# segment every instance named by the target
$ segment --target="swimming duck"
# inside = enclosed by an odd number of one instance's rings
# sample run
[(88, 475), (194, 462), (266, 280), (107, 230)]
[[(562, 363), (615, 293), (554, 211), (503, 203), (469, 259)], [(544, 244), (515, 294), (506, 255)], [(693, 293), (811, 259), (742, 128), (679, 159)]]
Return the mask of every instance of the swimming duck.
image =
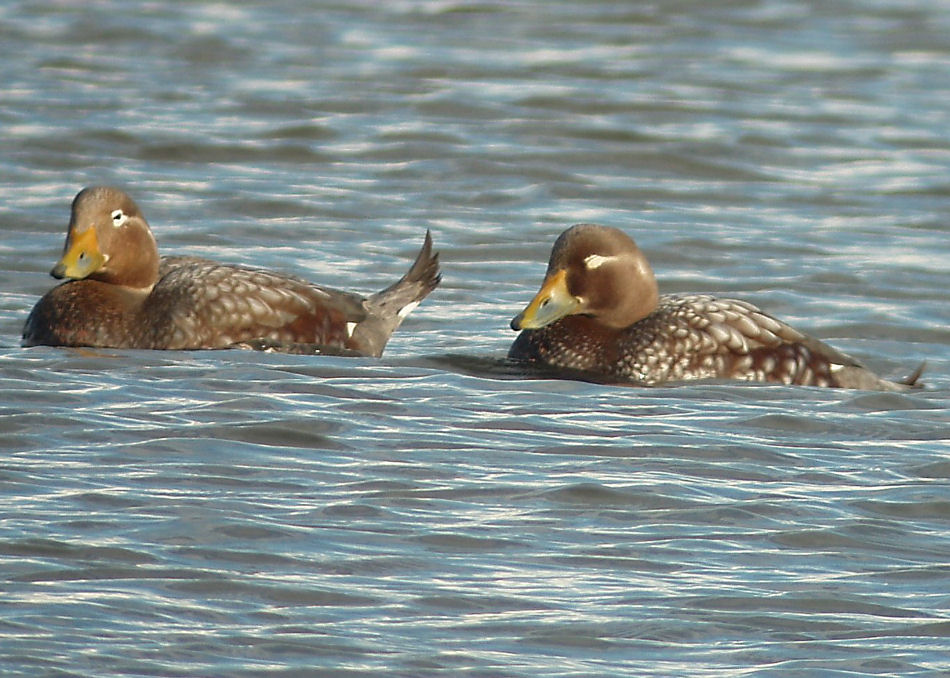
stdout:
[(512, 330), (522, 330), (509, 350), (509, 358), (589, 374), (611, 380), (653, 385), (666, 382), (700, 379), (728, 379), (875, 390), (902, 390), (915, 385), (921, 370), (899, 384), (881, 379), (854, 359), (768, 315), (749, 302), (706, 295), (660, 295), (654, 274), (644, 254), (630, 237), (618, 229), (591, 224), (578, 224), (564, 231), (555, 242), (542, 287), (526, 308), (511, 321)]
[(45, 345), (156, 349), (221, 349), (235, 346), (277, 349), (308, 345), (346, 354), (380, 356), (390, 336), (400, 323), (440, 282), (438, 254), (432, 252), (432, 241), (428, 230), (421, 250), (408, 272), (396, 283), (369, 297), (316, 285), (293, 276), (194, 257), (161, 257), (149, 225), (136, 203), (119, 188), (98, 186), (82, 189), (74, 199), (63, 256), (51, 271), (51, 276), (68, 281), (50, 290), (33, 308), (23, 330), (23, 346)]

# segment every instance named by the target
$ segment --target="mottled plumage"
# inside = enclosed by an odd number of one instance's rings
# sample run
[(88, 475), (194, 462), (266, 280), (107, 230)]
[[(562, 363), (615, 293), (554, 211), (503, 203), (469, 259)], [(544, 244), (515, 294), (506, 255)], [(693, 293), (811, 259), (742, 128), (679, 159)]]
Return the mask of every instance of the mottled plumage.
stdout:
[(51, 274), (73, 279), (49, 291), (35, 306), (24, 326), (23, 344), (158, 349), (211, 349), (246, 346), (296, 350), (303, 344), (366, 355), (380, 356), (389, 337), (407, 314), (439, 283), (438, 255), (432, 253), (429, 233), (412, 269), (397, 283), (367, 298), (351, 293), (314, 285), (296, 277), (193, 257), (160, 257), (146, 221), (132, 200), (116, 188), (96, 187), (82, 190), (75, 199), (64, 255)]
[(919, 372), (901, 384), (883, 380), (852, 358), (770, 316), (748, 302), (705, 295), (659, 295), (653, 274), (644, 255), (630, 238), (618, 230), (584, 223), (567, 230), (556, 241), (542, 289), (528, 307), (512, 321), (512, 329), (523, 330), (510, 349), (509, 358), (649, 385), (695, 379), (733, 379), (805, 385), (898, 391), (916, 383)]

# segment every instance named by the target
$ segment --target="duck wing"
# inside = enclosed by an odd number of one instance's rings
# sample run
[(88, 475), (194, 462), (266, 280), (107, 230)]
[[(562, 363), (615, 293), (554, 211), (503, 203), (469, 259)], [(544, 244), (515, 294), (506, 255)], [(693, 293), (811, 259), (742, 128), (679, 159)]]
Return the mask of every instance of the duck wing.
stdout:
[(353, 293), (317, 286), (295, 277), (252, 268), (221, 264), (194, 257), (169, 257), (162, 260), (160, 267), (161, 277), (143, 307), (143, 318), (151, 320), (155, 346), (168, 349), (224, 348), (236, 343), (257, 340), (322, 344), (344, 347), (355, 326), (366, 317), (363, 297)]

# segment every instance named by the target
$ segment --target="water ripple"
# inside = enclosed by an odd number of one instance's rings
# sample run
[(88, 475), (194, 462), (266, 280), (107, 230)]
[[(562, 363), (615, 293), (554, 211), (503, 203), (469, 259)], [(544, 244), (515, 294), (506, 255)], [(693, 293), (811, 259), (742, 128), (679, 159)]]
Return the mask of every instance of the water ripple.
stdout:
[[(934, 675), (946, 669), (948, 561), (948, 385), (950, 308), (947, 304), (948, 20), (936, 5), (886, 2), (865, 6), (709, 3), (691, 8), (664, 4), (481, 2), (123, 4), (109, 0), (78, 6), (45, 2), (0, 7), (0, 56), (5, 64), (0, 259), (0, 661), (9, 676), (537, 675)], [(21, 326), (61, 251), (71, 195), (92, 182), (126, 185), (149, 216), (162, 249), (284, 270), (340, 287), (370, 293), (398, 279), (430, 227), (445, 271), (444, 285), (409, 317), (380, 360), (222, 352), (19, 349)], [(507, 364), (508, 321), (538, 287), (552, 239), (568, 224), (589, 219), (624, 227), (649, 254), (665, 292), (715, 292), (749, 299), (893, 377), (927, 360), (922, 392), (883, 394), (722, 383), (635, 389), (553, 379)]]

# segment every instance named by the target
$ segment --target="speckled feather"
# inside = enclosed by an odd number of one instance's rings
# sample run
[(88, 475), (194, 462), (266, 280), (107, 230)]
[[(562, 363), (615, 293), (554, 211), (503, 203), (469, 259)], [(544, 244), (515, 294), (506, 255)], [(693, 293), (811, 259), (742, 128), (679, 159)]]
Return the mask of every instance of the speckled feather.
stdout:
[[(43, 344), (133, 347), (150, 349), (225, 348), (235, 343), (258, 339), (274, 342), (300, 342), (344, 346), (348, 339), (346, 323), (359, 323), (367, 316), (360, 295), (322, 288), (292, 277), (249, 268), (230, 266), (191, 257), (168, 257), (162, 259), (159, 280), (149, 294), (91, 280), (72, 281), (54, 288), (36, 307), (27, 322), (24, 335), (27, 344)], [(113, 312), (113, 308), (134, 308), (133, 312), (125, 314)]]
[(156, 243), (138, 207), (123, 191), (110, 187), (90, 187), (76, 195), (64, 255), (52, 272), (55, 277), (75, 278), (50, 290), (35, 306), (24, 325), (23, 344), (156, 349), (213, 349), (237, 346), (301, 352), (311, 345), (314, 352), (380, 356), (389, 337), (410, 311), (440, 283), (439, 263), (429, 233), (412, 267), (398, 282), (368, 297), (315, 285), (296, 277), (193, 257), (158, 257)]
[(853, 359), (779, 321), (748, 302), (702, 295), (663, 295), (654, 313), (628, 327), (620, 330), (608, 328), (585, 316), (569, 316), (538, 330), (523, 330), (512, 346), (508, 356), (513, 359), (540, 362), (547, 365), (607, 376), (617, 380), (649, 385), (697, 379), (732, 379), (790, 384), (891, 390), (907, 387), (880, 379)]
[(621, 230), (595, 224), (577, 224), (563, 231), (553, 245), (543, 285), (527, 307), (510, 322), (513, 329), (522, 331), (510, 348), (509, 358), (584, 373), (596, 378), (650, 385), (698, 379), (729, 379), (830, 387), (884, 390), (902, 390), (916, 385), (923, 366), (901, 383), (885, 381), (850, 357), (772, 317), (748, 302), (700, 294), (661, 296), (650, 264), (632, 239)]
[[(210, 348), (223, 348), (236, 343), (259, 339), (275, 342), (301, 342), (345, 346), (348, 340), (347, 323), (358, 323), (365, 319), (366, 311), (359, 295), (333, 290), (327, 290), (293, 277), (255, 269), (223, 265), (204, 260), (171, 258), (165, 260), (166, 273), (154, 289), (143, 309), (146, 316), (152, 317), (151, 308), (161, 309), (150, 324), (156, 347), (181, 348), (198, 344)], [(156, 320), (161, 311), (167, 316), (163, 321)]]

